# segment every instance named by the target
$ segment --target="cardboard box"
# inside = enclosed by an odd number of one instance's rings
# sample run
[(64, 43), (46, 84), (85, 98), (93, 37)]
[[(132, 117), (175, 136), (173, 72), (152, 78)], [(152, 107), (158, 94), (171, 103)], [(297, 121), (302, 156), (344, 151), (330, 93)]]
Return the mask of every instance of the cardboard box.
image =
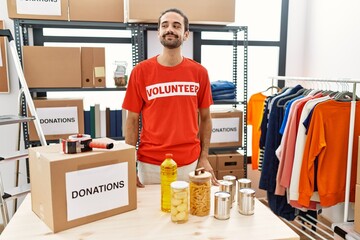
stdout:
[[(69, 135), (84, 133), (84, 122), (83, 99), (57, 99), (39, 98), (34, 100), (34, 105), (36, 109), (40, 124), (44, 133), (46, 140), (52, 140), (67, 139)], [(30, 121), (29, 128), (29, 141), (39, 141), (39, 137), (38, 137), (34, 123)]]
[(229, 109), (227, 110), (221, 110), (223, 111), (218, 110), (211, 113), (212, 121), (212, 133), (210, 141), (210, 148), (222, 148), (227, 147), (234, 148), (238, 148), (242, 146), (242, 140), (243, 118), (243, 112), (236, 109)]
[(218, 180), (222, 180), (224, 176), (229, 175), (235, 176), (237, 179), (244, 178), (245, 176), (243, 168), (242, 170), (220, 170), (215, 172), (216, 176)]
[(32, 46), (24, 46), (23, 50), (24, 74), (29, 88), (68, 88), (81, 87), (81, 56), (80, 47), (54, 47)]
[(132, 23), (136, 22), (153, 23), (158, 23), (158, 18), (162, 12), (170, 8), (178, 8), (186, 14), (191, 24), (207, 24), (226, 25), (235, 22), (235, 0), (198, 0), (194, 1), (188, 0), (155, 0), (151, 1), (145, 0), (126, 0), (127, 10), (126, 21)]
[[(109, 150), (103, 149), (93, 149), (93, 151), (74, 154), (65, 154), (61, 152), (60, 144), (29, 148), (29, 154), (32, 210), (53, 232), (57, 232), (132, 210), (137, 209), (136, 175), (135, 147), (115, 141), (114, 148)], [(114, 142), (110, 139), (97, 139), (93, 141), (108, 142)]]
[(360, 184), (356, 184), (355, 196), (354, 219), (354, 230), (359, 233), (360, 233)]
[(244, 156), (241, 154), (237, 152), (230, 152), (228, 153), (216, 153), (217, 159), (217, 169), (218, 171), (225, 170), (243, 170), (244, 168)]
[[(357, 167), (357, 173), (356, 180), (356, 184), (360, 184), (360, 151), (358, 151)], [(360, 149), (360, 135), (359, 138), (358, 149)]]
[[(51, 20), (68, 20), (68, 0), (50, 1), (27, 1), (7, 0), (8, 16), (12, 19), (30, 19)], [(18, 2), (21, 5), (17, 5)]]
[(69, 0), (69, 17), (70, 21), (87, 21), (98, 22), (96, 21), (105, 22), (119, 22), (124, 23), (124, 0), (101, 0), (103, 1), (95, 0)]
[(208, 156), (208, 160), (214, 171), (218, 170), (217, 169), (217, 156), (214, 154), (209, 154)]
[(81, 69), (82, 87), (106, 87), (105, 68), (105, 48), (81, 47)]
[[(0, 40), (0, 93), (8, 93), (10, 92), (9, 87), (9, 80), (7, 58), (7, 48), (6, 46), (7, 40), (5, 37), (1, 37)], [(0, 21), (0, 30), (3, 29), (5, 29), (4, 23), (1, 19)]]

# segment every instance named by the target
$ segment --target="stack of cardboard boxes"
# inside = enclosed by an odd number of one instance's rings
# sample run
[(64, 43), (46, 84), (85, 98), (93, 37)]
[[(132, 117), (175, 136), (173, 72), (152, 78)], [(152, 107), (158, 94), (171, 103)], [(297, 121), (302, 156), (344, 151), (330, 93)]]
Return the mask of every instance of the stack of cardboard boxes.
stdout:
[(33, 46), (24, 46), (23, 50), (24, 74), (29, 88), (70, 88), (93, 87), (106, 87), (105, 70), (105, 48), (81, 47), (55, 47)]
[(215, 172), (218, 179), (222, 179), (226, 175), (233, 175), (240, 179), (245, 176), (245, 170), (244, 156), (237, 151), (236, 150), (242, 146), (243, 112), (236, 109), (227, 109), (225, 110), (211, 111), (212, 123), (212, 134), (210, 142), (210, 151), (209, 160)]
[[(54, 20), (106, 22), (127, 22), (132, 23), (136, 22), (149, 23), (157, 23), (160, 13), (169, 8), (179, 8), (187, 15), (191, 24), (207, 24), (226, 25), (235, 21), (235, 0), (198, 0), (194, 1), (188, 0), (154, 0), (150, 1), (146, 0), (73, 0), (51, 1), (25, 1), (7, 0), (9, 18), (39, 19)], [(44, 13), (43, 9), (48, 9)]]

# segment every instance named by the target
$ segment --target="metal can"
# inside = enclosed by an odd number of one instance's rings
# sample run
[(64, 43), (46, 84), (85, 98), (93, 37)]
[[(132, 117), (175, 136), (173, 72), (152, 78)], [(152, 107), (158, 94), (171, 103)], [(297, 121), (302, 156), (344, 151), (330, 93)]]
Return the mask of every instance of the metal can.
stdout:
[(203, 169), (205, 168), (199, 168), (192, 172), (189, 173), (190, 183), (190, 214), (197, 216), (205, 216), (210, 214), (211, 198), (210, 200), (211, 190), (211, 174)]
[(232, 203), (231, 200), (231, 194), (227, 192), (219, 191), (214, 194), (214, 217), (217, 219), (221, 220), (225, 220), (230, 218), (230, 207)]
[(245, 215), (250, 215), (254, 214), (255, 196), (255, 190), (250, 188), (242, 188), (244, 189), (240, 189), (238, 193), (239, 193), (238, 211), (242, 214)]
[(224, 177), (223, 175), (223, 180), (229, 181), (232, 182), (232, 191), (231, 195), (232, 199), (232, 202), (235, 202), (235, 198), (237, 189), (236, 181), (236, 177), (232, 175), (225, 175)]
[(188, 188), (189, 184), (187, 182), (183, 181), (175, 181), (171, 183), (171, 218), (172, 222), (179, 223), (184, 223), (188, 221), (189, 210), (188, 209)]
[(232, 192), (233, 186), (232, 182), (224, 180), (220, 180), (219, 183), (220, 184), (219, 187), (219, 191), (228, 192), (230, 194), (231, 200), (230, 208), (232, 208), (233, 190)]
[(244, 188), (251, 188), (251, 180), (246, 178), (241, 178), (237, 180), (237, 199), (238, 203), (240, 200), (240, 196), (239, 191)]
[(237, 180), (238, 184), (238, 190), (242, 189), (243, 188), (251, 188), (251, 180), (246, 178), (242, 178)]

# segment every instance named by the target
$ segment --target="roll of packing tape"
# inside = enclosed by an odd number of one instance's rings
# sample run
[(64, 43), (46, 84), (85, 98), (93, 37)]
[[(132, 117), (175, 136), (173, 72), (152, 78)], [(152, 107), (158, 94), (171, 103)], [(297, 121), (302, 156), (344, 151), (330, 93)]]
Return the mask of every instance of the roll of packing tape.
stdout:
[(75, 135), (71, 135), (67, 138), (69, 139), (77, 141), (81, 141), (86, 140), (91, 138), (91, 136), (87, 134), (77, 134)]

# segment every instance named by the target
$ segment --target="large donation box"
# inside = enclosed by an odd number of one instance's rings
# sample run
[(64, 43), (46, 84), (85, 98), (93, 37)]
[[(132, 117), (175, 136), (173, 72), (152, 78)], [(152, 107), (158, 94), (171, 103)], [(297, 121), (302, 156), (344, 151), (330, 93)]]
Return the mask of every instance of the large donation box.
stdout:
[(61, 145), (59, 144), (30, 148), (29, 153), (32, 209), (35, 213), (53, 232), (57, 232), (125, 212), (136, 209), (137, 205), (136, 186), (136, 170), (135, 147), (119, 142), (114, 141), (106, 138), (92, 140), (108, 143), (113, 142), (115, 146), (111, 149), (93, 149), (92, 151), (73, 154), (66, 154), (61, 151)]

